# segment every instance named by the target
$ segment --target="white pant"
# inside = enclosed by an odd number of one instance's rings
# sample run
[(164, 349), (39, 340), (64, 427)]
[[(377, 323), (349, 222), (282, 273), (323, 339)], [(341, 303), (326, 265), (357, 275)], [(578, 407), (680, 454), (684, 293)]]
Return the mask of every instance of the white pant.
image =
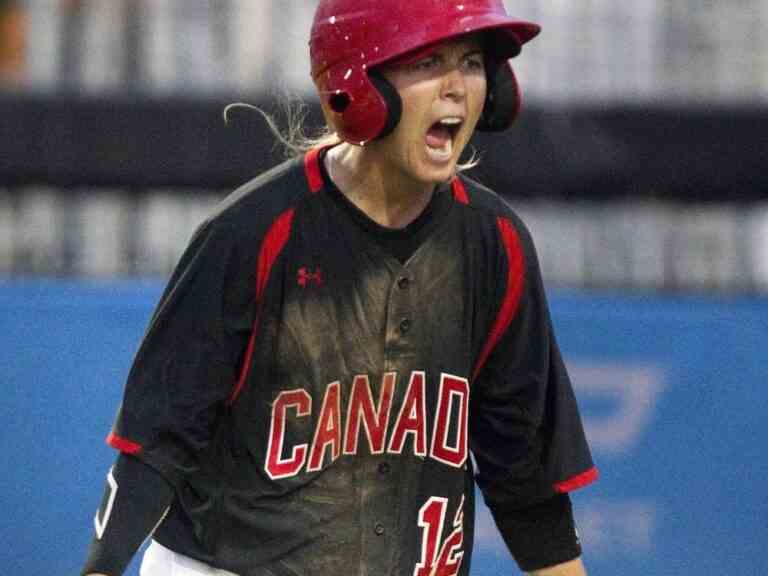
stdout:
[(153, 540), (144, 554), (140, 570), (140, 576), (237, 576), (236, 574), (220, 569), (214, 568), (207, 564), (177, 553), (164, 547)]

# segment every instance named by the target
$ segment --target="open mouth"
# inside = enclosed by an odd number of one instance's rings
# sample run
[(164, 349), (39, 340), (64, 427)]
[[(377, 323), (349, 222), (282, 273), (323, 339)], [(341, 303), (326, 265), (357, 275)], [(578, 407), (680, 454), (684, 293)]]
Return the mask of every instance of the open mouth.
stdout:
[(455, 138), (463, 123), (463, 119), (458, 117), (446, 117), (434, 123), (427, 132), (426, 139), (426, 145), (428, 153), (434, 160), (444, 161), (451, 158), (453, 154), (453, 145)]

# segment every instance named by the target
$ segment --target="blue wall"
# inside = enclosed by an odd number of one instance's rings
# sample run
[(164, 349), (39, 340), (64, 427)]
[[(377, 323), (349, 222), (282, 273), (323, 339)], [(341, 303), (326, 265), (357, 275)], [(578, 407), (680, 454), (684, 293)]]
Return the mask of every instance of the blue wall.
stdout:
[[(768, 541), (768, 457), (764, 448), (765, 426), (760, 425), (768, 411), (768, 300), (703, 298), (672, 298), (554, 293), (550, 301), (558, 336), (574, 380), (602, 480), (573, 497), (591, 575), (764, 574), (764, 549)], [(113, 454), (103, 441), (120, 398), (122, 384), (161, 286), (155, 283), (76, 284), (55, 282), (0, 282), (0, 418), (4, 426), (0, 442), (0, 564), (9, 575), (77, 574), (92, 530), (92, 519)], [(480, 511), (474, 574), (516, 573), (484, 509)]]

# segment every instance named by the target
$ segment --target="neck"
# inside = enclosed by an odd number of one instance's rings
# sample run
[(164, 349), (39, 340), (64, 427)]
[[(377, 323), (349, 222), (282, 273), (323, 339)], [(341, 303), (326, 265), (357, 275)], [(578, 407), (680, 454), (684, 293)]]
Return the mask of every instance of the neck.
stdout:
[(390, 228), (403, 228), (415, 220), (428, 204), (435, 189), (435, 183), (417, 181), (410, 178), (389, 163), (371, 147), (359, 147), (344, 143), (329, 150), (325, 157), (326, 167), (332, 180), (345, 196), (371, 219), (382, 226)]

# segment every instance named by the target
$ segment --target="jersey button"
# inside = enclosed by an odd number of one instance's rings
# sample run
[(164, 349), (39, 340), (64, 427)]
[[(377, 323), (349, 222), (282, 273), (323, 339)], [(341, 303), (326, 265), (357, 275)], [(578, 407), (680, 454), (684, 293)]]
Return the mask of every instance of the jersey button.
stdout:
[(390, 467), (389, 463), (385, 462), (383, 462), (379, 464), (378, 469), (381, 474), (386, 474), (390, 472)]
[(402, 319), (399, 325), (400, 332), (404, 334), (408, 332), (410, 330), (411, 326), (411, 321), (407, 318), (403, 318), (405, 319)]
[(406, 277), (401, 277), (398, 281), (398, 285), (399, 289), (404, 290), (405, 290), (409, 288), (410, 282), (408, 278)]
[(375, 533), (380, 536), (384, 534), (385, 530), (385, 528), (383, 524), (379, 523), (377, 523), (374, 528)]

